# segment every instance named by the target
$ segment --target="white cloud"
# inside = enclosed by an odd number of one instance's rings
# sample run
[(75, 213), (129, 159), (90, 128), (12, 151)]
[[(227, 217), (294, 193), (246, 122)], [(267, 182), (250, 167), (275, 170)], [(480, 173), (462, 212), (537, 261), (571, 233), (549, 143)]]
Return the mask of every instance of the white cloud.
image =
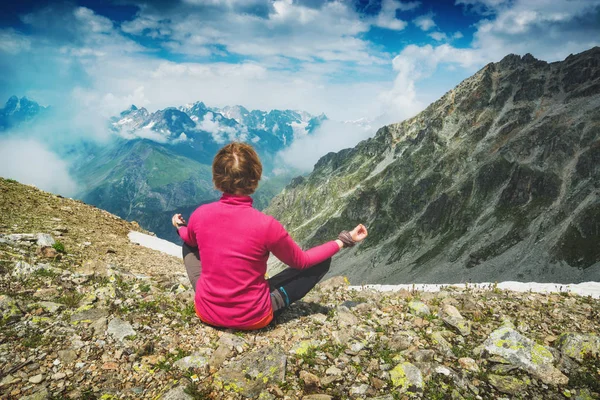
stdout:
[(0, 29), (0, 52), (11, 54), (17, 54), (21, 52), (25, 52), (29, 50), (31, 46), (31, 43), (29, 39), (19, 34), (13, 29), (9, 28), (10, 29)]
[(437, 41), (446, 41), (448, 38), (446, 34), (442, 32), (436, 31), (437, 32), (432, 32), (427, 35)]
[(247, 141), (248, 137), (248, 132), (246, 127), (240, 130), (236, 129), (233, 127), (221, 125), (219, 121), (212, 112), (208, 112), (197, 126), (198, 130), (209, 132), (217, 143), (222, 144), (233, 141)]
[(406, 21), (396, 18), (396, 11), (409, 11), (419, 7), (420, 3), (419, 1), (406, 2), (395, 0), (383, 0), (381, 4), (381, 8), (380, 12), (373, 21), (373, 25), (383, 28), (400, 31), (406, 27), (407, 23)]
[(327, 153), (339, 151), (345, 148), (353, 147), (361, 141), (374, 135), (375, 131), (372, 127), (359, 124), (338, 122), (330, 120), (326, 120), (310, 135), (303, 136), (296, 140), (287, 148), (278, 153), (277, 157), (286, 165), (304, 171), (310, 171), (318, 160)]
[(417, 26), (423, 31), (428, 31), (436, 26), (436, 24), (433, 20), (434, 13), (429, 13), (428, 14), (422, 15), (418, 17), (413, 20), (413, 23)]
[(75, 182), (70, 176), (67, 163), (61, 159), (37, 141), (29, 139), (4, 138), (0, 140), (0, 175), (6, 178), (14, 179), (22, 183), (34, 185), (41, 189), (52, 192), (68, 196), (74, 195), (77, 188)]

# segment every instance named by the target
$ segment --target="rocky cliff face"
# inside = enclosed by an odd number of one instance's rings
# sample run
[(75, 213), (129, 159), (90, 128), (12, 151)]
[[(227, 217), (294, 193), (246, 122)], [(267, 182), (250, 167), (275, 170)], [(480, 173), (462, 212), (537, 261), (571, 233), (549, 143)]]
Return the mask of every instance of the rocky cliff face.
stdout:
[(331, 238), (362, 221), (371, 231), (365, 243), (341, 254), (333, 265), (333, 274), (347, 274), (354, 283), (446, 282), (511, 280), (571, 282), (600, 279), (600, 89), (600, 48), (594, 48), (556, 63), (546, 63), (530, 56), (509, 55), (497, 63), (491, 63), (453, 89), (414, 118), (381, 128), (373, 138), (362, 142), (354, 148), (328, 154), (318, 162), (310, 176), (296, 179), (271, 204), (267, 211), (282, 221), (296, 239), (310, 246)]
[(0, 178), (0, 396), (4, 399), (160, 399), (166, 400), (275, 398), (317, 400), (348, 399), (494, 399), (503, 398), (592, 400), (600, 396), (600, 337), (600, 300), (564, 292), (548, 294), (506, 292), (493, 287), (486, 290), (449, 288), (434, 294), (406, 290), (384, 293), (354, 290), (342, 276), (323, 282), (302, 301), (293, 304), (268, 328), (247, 333), (216, 329), (201, 323), (194, 313), (193, 296), (181, 260), (128, 242), (127, 233), (140, 227), (97, 208)]

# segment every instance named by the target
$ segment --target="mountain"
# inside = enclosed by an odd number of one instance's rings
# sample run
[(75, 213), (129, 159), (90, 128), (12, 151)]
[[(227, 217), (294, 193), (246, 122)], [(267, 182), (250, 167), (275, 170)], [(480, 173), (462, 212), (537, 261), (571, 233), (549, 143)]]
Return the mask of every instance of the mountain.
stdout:
[(83, 187), (77, 197), (129, 220), (134, 220), (161, 237), (174, 241), (180, 240), (169, 223), (174, 212), (188, 215), (200, 204), (216, 200), (221, 195), (213, 188), (211, 168), (213, 157), (224, 144), (233, 140), (250, 142), (256, 149), (263, 164), (263, 178), (254, 197), (256, 207), (263, 208), (299, 171), (292, 169), (281, 172), (281, 166), (277, 165), (276, 154), (298, 138), (311, 134), (326, 116), (314, 117), (305, 112), (288, 110), (250, 111), (237, 105), (238, 114), (234, 113), (232, 108), (221, 109), (208, 107), (202, 101), (180, 107), (171, 107), (150, 113), (147, 109), (133, 106), (110, 119), (109, 126), (114, 135), (114, 141), (84, 150), (74, 163), (73, 173)]
[(19, 99), (17, 96), (12, 96), (7, 101), (4, 108), (0, 110), (0, 131), (6, 130), (20, 126), (33, 120), (37, 117), (46, 113), (49, 108), (41, 106), (39, 104), (24, 97)]
[(128, 234), (141, 228), (103, 210), (0, 178), (0, 288), (1, 394), (5, 399), (240, 399), (244, 398), (337, 399), (361, 398), (486, 399), (513, 398), (538, 399), (596, 399), (600, 394), (598, 371), (600, 367), (600, 299), (566, 293), (515, 293), (495, 287), (484, 289), (447, 287), (436, 293), (408, 290), (381, 292), (350, 287), (341, 275), (321, 283), (302, 300), (291, 305), (266, 329), (245, 332), (213, 328), (201, 322), (194, 312), (194, 295), (180, 259), (129, 242)]
[(600, 279), (600, 97), (600, 47), (570, 57), (561, 62), (547, 63), (530, 56), (509, 55), (497, 63), (490, 63), (411, 119), (379, 129), (375, 136), (350, 149), (328, 154), (319, 160), (311, 175), (293, 180), (266, 210), (282, 222), (296, 239), (308, 246), (335, 238), (340, 231), (364, 222), (371, 233), (362, 245), (343, 253), (332, 265), (332, 274), (347, 274), (354, 283), (453, 282), (509, 280), (571, 282)]

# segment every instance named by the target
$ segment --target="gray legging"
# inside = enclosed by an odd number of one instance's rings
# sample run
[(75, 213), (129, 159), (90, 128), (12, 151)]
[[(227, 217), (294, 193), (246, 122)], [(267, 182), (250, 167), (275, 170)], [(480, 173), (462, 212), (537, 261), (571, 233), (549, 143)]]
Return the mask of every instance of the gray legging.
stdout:
[[(279, 315), (283, 308), (304, 297), (323, 277), (328, 272), (331, 262), (331, 258), (328, 259), (307, 269), (301, 270), (291, 268), (287, 268), (278, 274), (267, 280), (269, 284), (271, 293), (271, 299), (274, 312)], [(183, 258), (187, 274), (192, 286), (195, 292), (197, 282), (201, 274), (201, 263), (199, 257), (198, 248), (192, 247), (183, 242)]]

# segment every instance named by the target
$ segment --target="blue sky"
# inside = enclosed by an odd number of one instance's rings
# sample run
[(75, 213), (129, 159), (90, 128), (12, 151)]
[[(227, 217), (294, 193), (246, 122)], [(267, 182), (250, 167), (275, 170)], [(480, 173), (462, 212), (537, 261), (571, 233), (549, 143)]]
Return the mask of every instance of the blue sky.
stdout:
[(333, 119), (350, 120), (364, 117), (388, 122), (399, 121), (416, 113), (487, 63), (499, 60), (508, 53), (524, 54), (528, 52), (541, 59), (555, 61), (600, 44), (600, 0), (356, 0), (352, 1), (284, 0), (146, 0), (95, 0), (54, 2), (28, 0), (0, 5), (0, 100), (14, 94), (25, 95), (46, 105), (68, 105), (80, 110), (93, 110), (99, 117), (113, 115), (132, 103), (153, 110), (200, 100), (215, 106), (241, 104), (249, 108), (294, 108), (316, 113), (324, 112)]

